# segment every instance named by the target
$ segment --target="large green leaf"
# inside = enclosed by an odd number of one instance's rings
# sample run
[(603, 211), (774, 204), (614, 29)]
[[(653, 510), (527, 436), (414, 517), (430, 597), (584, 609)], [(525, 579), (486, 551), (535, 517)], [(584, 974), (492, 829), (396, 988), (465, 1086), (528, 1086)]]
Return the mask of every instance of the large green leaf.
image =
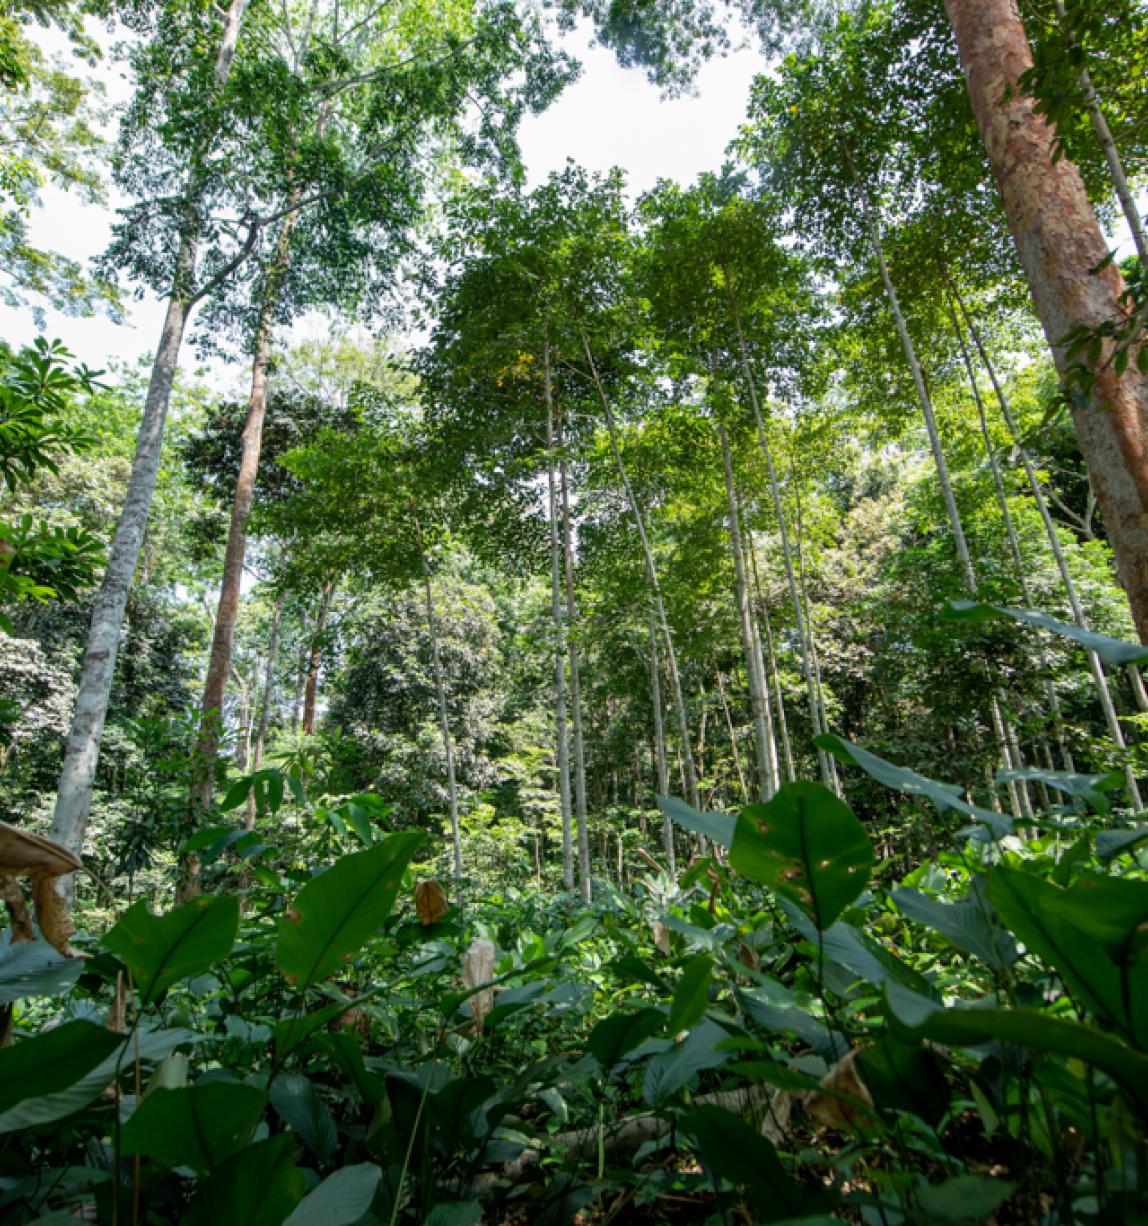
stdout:
[(798, 905), (821, 930), (826, 930), (863, 891), (873, 866), (873, 851), (868, 835), (849, 807), (822, 784), (807, 782), (787, 783), (767, 804), (746, 806), (739, 814), (729, 860), (732, 867), (750, 879), (765, 884)]
[(285, 977), (302, 990), (335, 972), (343, 962), (354, 955), (391, 912), (405, 868), (425, 837), (419, 832), (391, 834), (375, 847), (344, 857), (301, 889), (285, 919), (280, 921), (276, 956), (277, 966)]
[(709, 991), (713, 974), (713, 960), (708, 955), (700, 954), (687, 961), (673, 997), (669, 1020), (669, 1032), (674, 1035), (687, 1030), (701, 1020), (705, 1013), (709, 1002)]
[(658, 797), (658, 803), (664, 815), (683, 828), (706, 837), (716, 844), (728, 848), (733, 840), (736, 820), (733, 815), (720, 812), (704, 812), (694, 809), (684, 801), (674, 797)]
[(0, 934), (0, 1006), (28, 996), (51, 996), (60, 994), (72, 986), (85, 967), (83, 959), (66, 957), (42, 939), (12, 943), (10, 930)]
[(203, 895), (164, 915), (154, 916), (143, 899), (130, 908), (104, 937), (103, 944), (129, 968), (143, 1004), (151, 1003), (176, 982), (203, 972), (227, 956), (233, 947), (238, 930), (239, 904), (237, 897)]
[(983, 887), (977, 882), (972, 886), (967, 897), (955, 903), (944, 903), (933, 899), (913, 889), (903, 887), (891, 891), (890, 897), (904, 914), (939, 933), (964, 953), (981, 959), (997, 973), (1004, 973), (1019, 955), (1014, 940), (1000, 924), (993, 908), (984, 895)]
[(271, 1085), (270, 1094), (273, 1107), (282, 1120), (293, 1130), (323, 1164), (329, 1162), (338, 1143), (338, 1135), (334, 1119), (312, 1082), (304, 1075), (292, 1072), (280, 1074)]
[(697, 1072), (717, 1067), (729, 1060), (733, 1053), (719, 1045), (729, 1037), (728, 1033), (714, 1022), (705, 1020), (689, 1032), (683, 1039), (664, 1051), (652, 1057), (647, 1065), (643, 1082), (643, 1095), (650, 1106), (661, 1107), (679, 1089), (688, 1083)]
[[(81, 1110), (101, 1095), (116, 1075), (118, 1063), (129, 1064), (129, 1053), (121, 1053), (118, 1043), (116, 1049), (87, 1073), (64, 1089), (51, 1093), (36, 1093), (0, 1115), (0, 1133), (19, 1130), (51, 1123)], [(157, 1031), (141, 1031), (131, 1047), (130, 1059), (134, 1060), (138, 1051), (140, 1060), (148, 1062), (161, 1059), (179, 1046), (200, 1041), (201, 1037), (188, 1030), (174, 1029)]]
[(971, 1174), (953, 1177), (941, 1183), (932, 1185), (922, 1182), (918, 1186), (915, 1197), (918, 1207), (926, 1216), (926, 1220), (942, 1223), (984, 1223), (1015, 1189), (1015, 1185), (989, 1176)]
[(181, 1220), (181, 1226), (280, 1226), (303, 1198), (306, 1184), (303, 1172), (293, 1164), (293, 1138), (285, 1134), (270, 1138), (242, 1149), (199, 1185), (196, 1193)]
[(370, 1208), (381, 1179), (381, 1168), (371, 1163), (343, 1167), (327, 1177), (298, 1204), (286, 1219), (282, 1226), (353, 1226), (363, 1218)]
[(772, 1145), (762, 1133), (731, 1112), (710, 1104), (697, 1104), (682, 1116), (683, 1125), (693, 1138), (700, 1154), (714, 1175), (750, 1192), (756, 1220), (773, 1222), (819, 1212), (829, 1207), (828, 1198), (820, 1191), (800, 1185), (786, 1172)]
[(1005, 815), (970, 803), (962, 799), (958, 786), (932, 780), (910, 769), (898, 766), (833, 734), (823, 734), (813, 739), (815, 744), (844, 762), (856, 765), (883, 785), (906, 795), (928, 798), (942, 813), (952, 810), (971, 817), (983, 824), (995, 841), (1013, 834), (1013, 822)]
[(951, 1092), (941, 1060), (933, 1050), (920, 1044), (907, 1044), (886, 1033), (879, 1042), (860, 1050), (857, 1059), (862, 1081), (879, 1108), (911, 1112), (934, 1126), (938, 1125), (951, 1102)]
[(1000, 770), (997, 775), (998, 781), (1004, 783), (1016, 781), (1027, 783), (1046, 785), (1077, 799), (1083, 800), (1099, 814), (1109, 813), (1111, 803), (1107, 793), (1120, 786), (1123, 780), (1123, 772), (1111, 772), (1102, 775), (1075, 773), (1035, 767), (1027, 767), (1019, 769)]
[(1037, 1051), (1075, 1058), (1102, 1070), (1124, 1085), (1143, 1110), (1148, 1109), (1148, 1058), (1110, 1035), (1085, 1024), (1052, 1016), (1034, 1009), (958, 1008), (943, 1009), (935, 1003), (896, 985), (885, 987), (886, 1002), (892, 1021), (906, 1034), (954, 1046), (976, 1046), (995, 1039), (1025, 1045)]
[(1061, 622), (1040, 611), (1019, 609), (961, 600), (950, 602), (950, 606), (940, 614), (944, 620), (961, 621), (977, 624), (996, 619), (1010, 619), (1050, 631), (1096, 653), (1104, 663), (1117, 667), (1148, 662), (1148, 648)]
[(665, 1015), (661, 1010), (651, 1007), (632, 1012), (622, 1012), (610, 1014), (595, 1025), (588, 1038), (587, 1044), (591, 1052), (605, 1069), (610, 1069), (630, 1051), (661, 1028), (665, 1021)]
[(42, 1032), (33, 1038), (22, 1040), (7, 1048), (0, 1048), (0, 1117), (27, 1099), (51, 1094), (68, 1089), (117, 1051), (125, 1041), (124, 1037), (85, 1020), (76, 1020)]
[(250, 1141), (267, 1102), (267, 1094), (257, 1087), (239, 1082), (214, 1081), (173, 1089), (155, 1089), (143, 1098), (121, 1132), (121, 1148), (124, 1153), (144, 1155), (168, 1166), (186, 1165), (201, 1173), (213, 1170)]

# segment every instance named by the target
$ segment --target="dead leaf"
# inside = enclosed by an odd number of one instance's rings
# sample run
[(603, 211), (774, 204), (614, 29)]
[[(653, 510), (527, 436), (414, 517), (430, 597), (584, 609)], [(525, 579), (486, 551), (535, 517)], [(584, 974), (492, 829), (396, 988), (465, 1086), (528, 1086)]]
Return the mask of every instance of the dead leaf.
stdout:
[(12, 929), (11, 943), (27, 942), (36, 940), (35, 930), (20, 887), (15, 878), (6, 874), (0, 874), (0, 899), (5, 903), (11, 919)]
[(449, 905), (441, 886), (434, 880), (420, 881), (416, 886), (415, 897), (418, 919), (423, 926), (428, 927), (433, 925), (443, 918), (449, 909)]
[[(462, 973), (464, 986), (468, 989), (476, 988), (481, 984), (487, 983), (493, 976), (495, 960), (495, 948), (492, 942), (486, 939), (476, 939), (464, 955)], [(473, 1019), (476, 1033), (481, 1034), (484, 1020), (493, 1007), (494, 987), (487, 987), (469, 997), (467, 1003)]]
[(70, 939), (76, 931), (66, 901), (59, 893), (55, 879), (47, 876), (33, 878), (32, 889), (37, 921), (44, 938), (66, 957), (78, 957), (82, 955), (70, 945)]
[(869, 1114), (863, 1107), (874, 1108), (873, 1098), (856, 1070), (856, 1057), (862, 1049), (852, 1049), (831, 1067), (819, 1083), (825, 1092), (816, 1091), (811, 1093), (805, 1103), (806, 1109), (811, 1116), (824, 1126), (843, 1131), (853, 1130), (865, 1122)]
[(33, 879), (41, 877), (55, 877), (75, 872), (82, 867), (81, 862), (64, 847), (50, 840), (0, 821), (0, 874), (23, 875)]

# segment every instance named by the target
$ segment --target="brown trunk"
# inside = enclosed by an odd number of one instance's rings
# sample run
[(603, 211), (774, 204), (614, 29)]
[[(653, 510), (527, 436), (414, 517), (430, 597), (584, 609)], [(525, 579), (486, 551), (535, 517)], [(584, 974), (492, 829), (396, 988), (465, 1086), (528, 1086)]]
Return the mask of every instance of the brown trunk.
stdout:
[(302, 733), (309, 736), (313, 733), (315, 716), (317, 688), (322, 652), (322, 636), (334, 588), (334, 581), (330, 580), (323, 585), (322, 594), (309, 654), (309, 665), (305, 683), (302, 719)]
[[(1033, 100), (1019, 90), (1019, 78), (1032, 64), (1031, 51), (1014, 0), (944, 0), (968, 84), (972, 105), (1003, 199), (1010, 226), (1038, 314), (1062, 376), (1070, 363), (1061, 340), (1075, 327), (1093, 328), (1126, 318), (1119, 300), (1125, 284), (1114, 264), (1094, 272), (1108, 257), (1108, 248), (1076, 166), (1064, 158), (1052, 161), (1053, 129), (1033, 110)], [(1112, 541), (1117, 564), (1141, 640), (1148, 643), (1148, 378), (1131, 366), (1118, 378), (1106, 354), (1095, 368), (1091, 393), (1073, 397), (1073, 419), (1080, 447)]]

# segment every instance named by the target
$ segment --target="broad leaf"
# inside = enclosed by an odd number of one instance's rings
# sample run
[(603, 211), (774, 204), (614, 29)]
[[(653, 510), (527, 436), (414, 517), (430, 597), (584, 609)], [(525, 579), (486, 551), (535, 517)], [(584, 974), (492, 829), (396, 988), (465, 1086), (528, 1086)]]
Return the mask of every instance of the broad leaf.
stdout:
[(239, 905), (237, 896), (204, 896), (194, 899), (180, 908), (160, 916), (153, 915), (144, 899), (131, 907), (104, 937), (103, 944), (129, 968), (142, 1003), (149, 1004), (176, 982), (203, 972), (230, 954), (238, 931)]
[(767, 804), (746, 806), (739, 814), (729, 860), (732, 867), (750, 879), (765, 884), (798, 905), (821, 930), (827, 929), (863, 891), (873, 866), (873, 850), (867, 832), (849, 808), (821, 783), (799, 782), (787, 784)]
[(124, 1037), (85, 1020), (76, 1020), (42, 1032), (37, 1036), (16, 1042), (12, 1047), (0, 1048), (0, 1117), (27, 1099), (54, 1094), (72, 1087), (119, 1049), (125, 1041)]
[(941, 1223), (981, 1223), (989, 1219), (994, 1212), (1015, 1190), (1015, 1185), (986, 1175), (960, 1175), (932, 1185), (923, 1182), (918, 1186), (915, 1198), (919, 1208), (929, 1220)]
[(938, 1125), (948, 1108), (952, 1095), (942, 1062), (934, 1051), (920, 1044), (907, 1044), (886, 1033), (878, 1043), (860, 1050), (856, 1060), (862, 1080), (877, 1106), (884, 1109), (911, 1112), (933, 1126)]
[(813, 739), (815, 744), (844, 762), (855, 764), (883, 785), (907, 795), (927, 798), (943, 813), (951, 810), (965, 814), (984, 824), (994, 840), (1005, 838), (1014, 832), (1012, 820), (1005, 815), (970, 803), (963, 799), (957, 786), (932, 780), (910, 769), (897, 766), (832, 734), (823, 734)]
[(713, 974), (713, 960), (707, 955), (697, 955), (686, 963), (673, 998), (669, 1020), (669, 1032), (674, 1035), (687, 1030), (701, 1020), (705, 1013), (709, 1000), (709, 991)]
[(304, 1075), (297, 1073), (281, 1073), (271, 1085), (270, 1094), (272, 1104), (277, 1114), (300, 1138), (322, 1163), (327, 1164), (332, 1157), (338, 1142), (338, 1134), (333, 1117), (312, 1082)]
[(733, 1053), (719, 1046), (728, 1037), (728, 1033), (714, 1022), (706, 1020), (702, 1022), (687, 1034), (684, 1039), (651, 1058), (646, 1068), (643, 1083), (643, 1092), (646, 1102), (655, 1107), (663, 1106), (675, 1092), (687, 1084), (698, 1071), (718, 1067), (729, 1059)]
[(665, 1021), (665, 1014), (657, 1008), (647, 1008), (632, 1012), (613, 1013), (597, 1023), (588, 1037), (587, 1044), (591, 1052), (605, 1069), (611, 1069), (629, 1052), (660, 1029)]
[(370, 1208), (381, 1179), (382, 1170), (371, 1162), (341, 1168), (325, 1179), (298, 1204), (286, 1219), (282, 1226), (353, 1226), (363, 1218)]
[(392, 911), (404, 870), (425, 837), (419, 832), (393, 834), (368, 850), (345, 856), (301, 889), (286, 917), (280, 921), (276, 956), (277, 966), (287, 979), (301, 990), (334, 973), (344, 962), (354, 956)]
[(724, 847), (730, 847), (733, 840), (736, 821), (734, 815), (718, 812), (702, 812), (693, 808), (684, 801), (674, 797), (658, 797), (658, 804), (664, 815), (686, 830), (699, 834)]
[(25, 997), (58, 995), (72, 986), (84, 969), (84, 959), (65, 957), (41, 937), (34, 941), (11, 942), (11, 930), (0, 935), (0, 1005), (8, 1004)]
[(1000, 770), (997, 774), (998, 781), (1005, 783), (1016, 781), (1044, 785), (1086, 802), (1096, 813), (1105, 814), (1109, 812), (1111, 803), (1107, 793), (1121, 786), (1123, 779), (1122, 772), (1111, 772), (1102, 775), (1074, 773), (1034, 767), (1027, 767), (1022, 769)]
[(279, 1135), (247, 1147), (231, 1157), (216, 1171), (199, 1185), (195, 1195), (180, 1221), (182, 1226), (279, 1226), (303, 1198), (306, 1184), (303, 1172), (293, 1164), (293, 1139), (287, 1135)]
[(1148, 662), (1148, 648), (1061, 622), (1040, 611), (1011, 608), (968, 601), (951, 601), (949, 608), (941, 613), (943, 620), (968, 622), (978, 624), (997, 619), (1010, 619), (1050, 631), (1096, 653), (1103, 662), (1114, 667)]
[(1003, 973), (1016, 960), (1018, 953), (1015, 942), (999, 922), (992, 906), (984, 895), (983, 887), (979, 881), (973, 884), (967, 897), (956, 903), (941, 903), (911, 888), (899, 888), (891, 891), (890, 897), (904, 914), (939, 933), (962, 952), (981, 959), (996, 972)]
[(267, 1103), (267, 1093), (254, 1086), (237, 1082), (214, 1081), (173, 1089), (156, 1089), (145, 1096), (121, 1131), (121, 1148), (124, 1153), (144, 1155), (168, 1166), (186, 1165), (202, 1173), (214, 1169), (249, 1142)]

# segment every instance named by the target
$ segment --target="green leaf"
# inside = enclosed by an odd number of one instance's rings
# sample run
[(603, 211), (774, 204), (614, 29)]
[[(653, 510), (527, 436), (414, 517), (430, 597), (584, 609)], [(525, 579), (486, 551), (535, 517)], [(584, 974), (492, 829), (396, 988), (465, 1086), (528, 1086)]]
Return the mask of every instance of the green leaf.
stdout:
[(799, 906), (821, 930), (828, 928), (863, 891), (873, 866), (872, 846), (862, 825), (846, 804), (820, 783), (799, 782), (787, 784), (766, 804), (746, 806), (739, 814), (729, 860), (731, 866), (748, 878), (767, 885)]
[(693, 808), (682, 800), (672, 797), (658, 797), (658, 804), (664, 815), (683, 828), (699, 834), (724, 847), (730, 847), (733, 840), (736, 821), (735, 817), (729, 814), (718, 812), (702, 812)]
[(980, 958), (995, 971), (1002, 974), (1017, 959), (1018, 951), (1012, 937), (1001, 926), (991, 905), (983, 894), (983, 887), (975, 883), (967, 897), (956, 903), (948, 904), (932, 899), (913, 889), (901, 888), (891, 890), (890, 897), (904, 914), (939, 933), (964, 953)]
[(828, 1208), (828, 1201), (824, 1194), (796, 1183), (783, 1167), (773, 1146), (762, 1133), (731, 1112), (710, 1104), (698, 1104), (682, 1116), (683, 1125), (693, 1138), (700, 1154), (714, 1175), (750, 1192), (757, 1220), (770, 1222), (807, 1215)]
[(272, 1105), (279, 1116), (300, 1138), (322, 1163), (327, 1164), (333, 1156), (338, 1142), (338, 1134), (333, 1117), (312, 1083), (307, 1077), (298, 1073), (281, 1073), (271, 1085), (270, 1094)]
[(129, 968), (143, 1004), (149, 1004), (175, 983), (204, 971), (227, 956), (233, 947), (238, 930), (239, 906), (237, 897), (204, 895), (196, 898), (178, 909), (161, 916), (154, 916), (143, 899), (129, 909), (103, 939), (103, 944)]
[(614, 1013), (599, 1021), (592, 1030), (587, 1041), (590, 1051), (605, 1069), (613, 1068), (626, 1054), (659, 1030), (665, 1021), (665, 1015), (660, 1009), (650, 1007), (633, 1012)]
[(824, 734), (814, 738), (814, 743), (844, 762), (855, 764), (883, 785), (907, 795), (924, 797), (931, 801), (941, 813), (951, 810), (965, 814), (984, 824), (995, 841), (1006, 837), (1014, 831), (1011, 819), (1002, 814), (964, 801), (957, 786), (932, 780), (910, 769), (897, 766), (832, 734)]
[(214, 1081), (173, 1089), (156, 1089), (145, 1096), (121, 1131), (121, 1148), (124, 1153), (144, 1155), (170, 1167), (185, 1165), (203, 1173), (215, 1169), (250, 1141), (267, 1102), (267, 1094), (257, 1087), (239, 1082)]
[(879, 1108), (910, 1112), (934, 1126), (938, 1125), (947, 1110), (951, 1100), (951, 1092), (942, 1062), (934, 1051), (919, 1044), (907, 1044), (886, 1033), (878, 1043), (860, 1050), (857, 1059), (862, 1081)]
[(1015, 1185), (992, 1177), (980, 1175), (960, 1175), (935, 1185), (921, 1183), (916, 1190), (915, 1198), (919, 1208), (929, 1219), (945, 1223), (982, 1223), (1015, 1191)]
[(1103, 861), (1107, 862), (1119, 855), (1129, 851), (1143, 843), (1148, 837), (1148, 824), (1126, 829), (1117, 829), (1100, 832), (1096, 837), (1095, 843), (1097, 856)]
[(123, 1046), (125, 1037), (85, 1020), (75, 1020), (42, 1032), (35, 1037), (22, 1040), (7, 1048), (0, 1048), (0, 1118), (26, 1099), (53, 1094), (71, 1087)]
[(997, 771), (997, 780), (1003, 783), (1017, 781), (1046, 785), (1073, 797), (1083, 800), (1098, 813), (1105, 814), (1110, 811), (1110, 801), (1106, 793), (1122, 785), (1123, 777), (1122, 772), (1111, 772), (1102, 775), (1074, 773), (1034, 767), (1027, 767), (1022, 769)]
[(441, 1202), (433, 1206), (424, 1221), (423, 1226), (478, 1226), (482, 1219), (482, 1205), (476, 1201), (452, 1201)]
[(729, 1034), (714, 1022), (706, 1020), (689, 1032), (681, 1041), (652, 1057), (647, 1065), (643, 1081), (643, 1092), (645, 1099), (651, 1106), (660, 1107), (698, 1072), (717, 1067), (726, 1062), (733, 1053), (719, 1046)]
[(708, 955), (698, 954), (686, 963), (673, 998), (669, 1020), (669, 1032), (674, 1035), (687, 1030), (701, 1020), (705, 1013), (709, 1000), (709, 991), (713, 974), (713, 961)]
[(370, 1162), (341, 1168), (325, 1179), (298, 1204), (286, 1219), (282, 1226), (353, 1226), (368, 1213), (380, 1182), (382, 1173), (377, 1165)]
[(968, 622), (977, 624), (996, 619), (1005, 618), (1035, 626), (1052, 632), (1096, 653), (1104, 663), (1117, 667), (1148, 661), (1148, 648), (1058, 621), (1039, 611), (1012, 608), (968, 601), (953, 601), (941, 615), (943, 620)]
[[(79, 1111), (101, 1095), (116, 1076), (119, 1062), (128, 1063), (127, 1054), (122, 1055), (118, 1043), (117, 1048), (90, 1071), (65, 1089), (52, 1093), (38, 1093), (0, 1115), (0, 1133), (24, 1129), (50, 1123)], [(199, 1041), (199, 1037), (189, 1030), (175, 1029), (140, 1033), (138, 1040), (139, 1057), (143, 1061), (160, 1060), (180, 1045)], [(131, 1060), (135, 1059), (137, 1043), (132, 1041)], [(19, 1047), (8, 1050), (18, 1051)]]
[(274, 1034), (277, 1055), (280, 1061), (302, 1044), (310, 1035), (334, 1021), (347, 1011), (350, 1005), (341, 1001), (336, 1002), (309, 1013), (295, 1014), (277, 1023), (274, 1028)]
[(84, 969), (83, 959), (65, 957), (40, 937), (34, 941), (11, 942), (11, 930), (0, 936), (0, 1005), (8, 1004), (25, 997), (58, 995), (71, 987)]
[(279, 1226), (302, 1199), (305, 1189), (304, 1174), (292, 1163), (293, 1140), (285, 1133), (247, 1147), (231, 1157), (213, 1174), (202, 1182), (181, 1220), (181, 1226)]
[(1148, 1058), (1109, 1035), (1086, 1024), (1054, 1017), (1034, 1009), (957, 1008), (947, 1009), (896, 985), (886, 985), (885, 996), (891, 1018), (906, 1034), (954, 1046), (976, 1046), (995, 1039), (1025, 1045), (1038, 1051), (1078, 1059), (1108, 1073), (1125, 1087), (1143, 1110), (1148, 1109)]
[(356, 953), (392, 911), (404, 870), (425, 837), (419, 832), (392, 834), (373, 848), (344, 857), (301, 889), (286, 917), (281, 921), (275, 959), (282, 974), (302, 991), (331, 974)]

